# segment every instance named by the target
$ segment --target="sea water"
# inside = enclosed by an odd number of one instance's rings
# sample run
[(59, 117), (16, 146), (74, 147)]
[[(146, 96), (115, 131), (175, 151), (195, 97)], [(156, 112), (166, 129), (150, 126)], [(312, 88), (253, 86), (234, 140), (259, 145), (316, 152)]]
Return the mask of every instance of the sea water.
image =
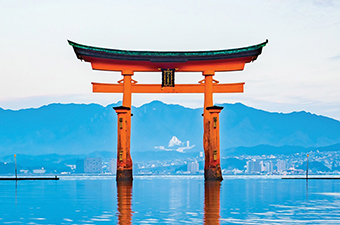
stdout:
[(284, 180), (279, 176), (224, 176), (223, 182), (204, 182), (203, 176), (135, 176), (132, 183), (121, 183), (117, 185), (114, 177), (94, 176), (66, 176), (57, 181), (0, 181), (0, 224), (220, 224), (340, 224), (340, 180)]

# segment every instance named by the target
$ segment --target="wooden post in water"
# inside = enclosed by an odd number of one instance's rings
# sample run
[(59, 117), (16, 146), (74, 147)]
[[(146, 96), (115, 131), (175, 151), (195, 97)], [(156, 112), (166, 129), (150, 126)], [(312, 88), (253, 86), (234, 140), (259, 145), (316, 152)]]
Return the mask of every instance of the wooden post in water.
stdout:
[(17, 167), (16, 154), (14, 154), (15, 168), (15, 177), (17, 180)]
[(308, 180), (308, 160), (309, 154), (307, 154), (307, 160), (306, 173), (306, 180)]

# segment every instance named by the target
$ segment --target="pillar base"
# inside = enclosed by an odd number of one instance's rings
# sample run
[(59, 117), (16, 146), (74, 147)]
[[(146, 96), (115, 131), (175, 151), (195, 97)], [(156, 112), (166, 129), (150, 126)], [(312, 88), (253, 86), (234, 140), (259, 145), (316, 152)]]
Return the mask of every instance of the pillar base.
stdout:
[(204, 176), (206, 181), (210, 181), (208, 180), (214, 181), (212, 180), (217, 181), (222, 181), (223, 179), (221, 169), (220, 167), (215, 167), (217, 168), (213, 168), (205, 169), (204, 172)]
[(116, 181), (132, 181), (133, 179), (132, 173), (132, 169), (128, 170), (117, 170), (116, 179)]

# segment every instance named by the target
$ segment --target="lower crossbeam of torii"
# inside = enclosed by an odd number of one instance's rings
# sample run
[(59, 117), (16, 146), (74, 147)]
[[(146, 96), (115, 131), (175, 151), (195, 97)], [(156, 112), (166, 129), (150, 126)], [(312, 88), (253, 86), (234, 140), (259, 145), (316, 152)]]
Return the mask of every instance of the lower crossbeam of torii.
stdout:
[[(68, 41), (73, 48), (78, 59), (91, 63), (93, 69), (97, 70), (116, 71), (120, 71), (123, 77), (117, 84), (97, 83), (92, 83), (93, 87), (93, 92), (110, 93), (123, 93), (123, 97), (122, 106), (114, 107), (118, 117), (117, 148), (117, 170), (116, 181), (129, 181), (133, 180), (132, 170), (133, 166), (130, 152), (131, 116), (131, 105), (132, 93), (204, 93), (203, 125), (204, 129), (203, 138), (203, 143), (205, 155), (204, 176), (206, 180), (215, 180), (219, 181), (223, 180), (220, 163), (220, 145), (219, 122), (219, 114), (223, 108), (213, 104), (213, 93), (242, 93), (243, 89), (244, 83), (221, 84), (213, 78), (216, 72), (234, 71), (243, 70), (246, 63), (254, 61), (261, 53), (263, 47), (269, 42), (267, 40), (260, 44), (242, 48), (222, 50), (208, 51), (173, 52), (151, 51), (132, 51), (102, 48), (78, 44), (74, 42)], [(162, 84), (140, 84), (132, 78), (135, 72), (158, 72), (162, 73)], [(202, 72), (204, 79), (195, 84), (175, 84), (175, 72)]]

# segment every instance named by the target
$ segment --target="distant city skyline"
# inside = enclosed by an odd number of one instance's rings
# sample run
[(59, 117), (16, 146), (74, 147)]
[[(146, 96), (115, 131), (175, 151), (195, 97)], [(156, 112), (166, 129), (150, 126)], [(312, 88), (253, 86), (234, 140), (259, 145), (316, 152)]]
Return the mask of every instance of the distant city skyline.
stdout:
[[(245, 82), (245, 92), (241, 94), (215, 94), (214, 99), (216, 104), (240, 102), (249, 106), (276, 112), (306, 111), (340, 119), (340, 90), (337, 86), (340, 82), (340, 28), (340, 2), (333, 0), (270, 1), (266, 0), (226, 1), (218, 0), (213, 2), (197, 1), (181, 1), (161, 2), (154, 0), (140, 2), (135, 0), (127, 2), (115, 1), (104, 1), (99, 4), (90, 0), (69, 2), (64, 0), (56, 2), (15, 0), (0, 2), (0, 13), (2, 32), (0, 37), (1, 59), (0, 107), (7, 109), (35, 108), (52, 103), (97, 103), (105, 105), (121, 100), (121, 94), (92, 94), (91, 82), (115, 82), (121, 78), (120, 73), (93, 71), (88, 63), (81, 63), (75, 56), (71, 47), (67, 43), (67, 39), (88, 45), (111, 48), (133, 50), (190, 50), (188, 51), (238, 48), (260, 43), (268, 39), (269, 43), (254, 64), (247, 64), (243, 72), (217, 73), (215, 79), (225, 83), (238, 82)], [(140, 94), (133, 96), (133, 105), (138, 106), (156, 99), (169, 103), (174, 103), (194, 108), (203, 107), (203, 95), (154, 95)], [(160, 83), (160, 75), (151, 73), (136, 73), (134, 79), (142, 83)], [(195, 83), (203, 78), (200, 74), (178, 73), (175, 80), (179, 83)]]

